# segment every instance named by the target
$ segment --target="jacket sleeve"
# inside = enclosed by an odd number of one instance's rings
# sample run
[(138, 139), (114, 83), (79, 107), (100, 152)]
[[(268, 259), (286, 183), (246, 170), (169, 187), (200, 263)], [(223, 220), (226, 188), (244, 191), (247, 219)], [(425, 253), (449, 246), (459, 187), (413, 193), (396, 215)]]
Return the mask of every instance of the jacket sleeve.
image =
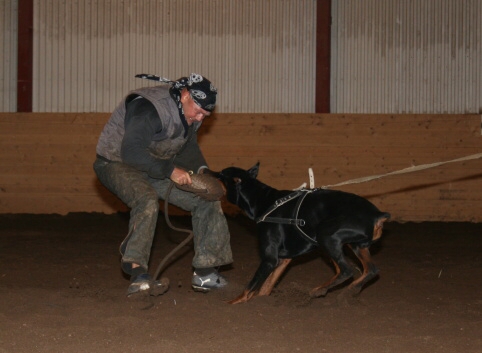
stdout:
[(176, 166), (185, 170), (191, 170), (196, 173), (199, 173), (200, 170), (208, 167), (197, 140), (197, 133), (191, 125), (189, 132), (189, 137), (188, 141), (182, 150), (178, 154), (174, 160), (174, 163)]
[(125, 122), (125, 132), (121, 147), (121, 157), (123, 162), (143, 172), (147, 172), (150, 177), (160, 179), (169, 178), (174, 168), (173, 160), (165, 160), (153, 157), (149, 151), (149, 147), (153, 137), (156, 133), (162, 130), (162, 125), (155, 108), (147, 99), (142, 98), (138, 98), (127, 104)]

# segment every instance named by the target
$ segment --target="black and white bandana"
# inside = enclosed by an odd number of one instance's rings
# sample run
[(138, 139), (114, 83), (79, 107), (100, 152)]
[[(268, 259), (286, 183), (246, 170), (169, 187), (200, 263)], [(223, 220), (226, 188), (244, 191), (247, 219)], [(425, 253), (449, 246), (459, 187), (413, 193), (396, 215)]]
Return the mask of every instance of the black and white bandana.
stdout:
[(173, 97), (178, 103), (180, 106), (180, 93), (183, 88), (187, 88), (194, 102), (203, 109), (210, 112), (214, 110), (216, 100), (217, 90), (211, 82), (207, 78), (195, 73), (191, 73), (190, 77), (182, 77), (175, 81), (165, 78), (150, 74), (137, 74), (135, 77), (167, 83), (171, 85), (170, 92)]

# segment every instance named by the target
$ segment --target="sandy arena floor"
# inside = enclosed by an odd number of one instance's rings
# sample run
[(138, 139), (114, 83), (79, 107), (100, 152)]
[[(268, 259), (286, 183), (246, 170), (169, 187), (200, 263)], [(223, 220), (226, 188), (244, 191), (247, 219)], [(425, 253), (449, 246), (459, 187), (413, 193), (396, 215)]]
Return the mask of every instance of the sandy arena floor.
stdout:
[[(380, 270), (380, 277), (356, 298), (347, 300), (339, 295), (340, 291), (330, 292), (325, 298), (309, 299), (308, 291), (333, 275), (331, 267), (316, 253), (295, 259), (270, 297), (258, 297), (245, 304), (229, 305), (224, 302), (239, 294), (258, 266), (257, 245), (253, 223), (243, 216), (229, 218), (235, 264), (222, 272), (231, 283), (228, 289), (204, 294), (193, 292), (190, 288), (192, 248), (187, 246), (163, 273), (171, 281), (171, 288), (166, 294), (153, 300), (151, 309), (142, 310), (124, 297), (129, 282), (120, 272), (118, 246), (127, 232), (127, 215), (72, 214), (67, 216), (47, 215), (0, 215), (0, 353), (47, 352), (194, 352), (198, 353), (211, 352), (249, 353), (262, 352), (329, 352), (346, 353), (383, 352), (438, 353), (449, 352), (482, 353), (482, 224), (458, 223), (387, 223), (382, 240), (372, 247), (373, 258)], [(163, 258), (185, 234), (169, 231), (161, 215), (154, 245), (151, 268), (153, 273)], [(190, 217), (174, 217), (172, 222), (179, 226), (190, 226)]]

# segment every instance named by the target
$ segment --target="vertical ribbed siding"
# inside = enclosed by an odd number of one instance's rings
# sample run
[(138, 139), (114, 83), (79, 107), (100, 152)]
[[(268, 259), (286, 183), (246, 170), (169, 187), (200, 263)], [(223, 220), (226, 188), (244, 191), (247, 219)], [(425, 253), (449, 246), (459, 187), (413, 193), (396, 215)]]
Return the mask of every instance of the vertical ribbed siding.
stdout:
[(217, 112), (314, 112), (315, 81), (316, 0), (269, 0), (265, 1), (247, 0), (80, 0), (72, 1), (50, 0), (35, 0), (34, 25), (34, 111), (69, 112), (110, 112), (128, 90), (153, 83), (133, 78), (136, 73), (153, 73), (175, 79), (195, 71), (204, 74), (216, 84), (220, 93)]
[(16, 88), (17, 80), (17, 34), (18, 0), (0, 0), (0, 50), (1, 54), (0, 61), (0, 112), (15, 112), (17, 104), (17, 92)]
[(482, 0), (383, 0), (333, 0), (332, 63), (332, 111), (336, 113), (479, 113), (482, 109)]

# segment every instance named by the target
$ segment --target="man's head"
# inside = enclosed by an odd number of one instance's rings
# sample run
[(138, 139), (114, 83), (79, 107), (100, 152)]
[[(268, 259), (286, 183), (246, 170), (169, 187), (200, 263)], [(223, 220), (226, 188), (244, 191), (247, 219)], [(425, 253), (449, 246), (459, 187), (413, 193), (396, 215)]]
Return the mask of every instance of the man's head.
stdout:
[(175, 81), (154, 75), (148, 74), (139, 74), (135, 77), (164, 82), (170, 84), (171, 86), (170, 92), (175, 100), (182, 105), (183, 112), (188, 124), (190, 125), (194, 122), (200, 122), (213, 111), (216, 103), (217, 90), (207, 78), (195, 73), (191, 73), (190, 77), (182, 77)]
[(195, 101), (190, 92), (186, 87), (181, 90), (181, 101), (183, 112), (189, 126), (194, 122), (201, 122), (203, 119), (211, 114), (211, 112), (204, 109)]
[(191, 75), (187, 78), (184, 77), (178, 80), (178, 82), (186, 81), (185, 87), (189, 92), (194, 102), (201, 108), (206, 111), (211, 112), (213, 111), (216, 103), (217, 90), (211, 82), (207, 78), (195, 73), (191, 73)]
[(207, 116), (209, 116), (214, 109), (216, 101), (217, 91), (216, 89), (208, 79), (198, 74), (192, 73), (189, 78), (183, 77), (176, 81), (184, 83), (184, 86), (180, 91), (181, 97), (181, 102), (184, 114), (188, 124), (190, 125), (194, 122), (200, 122)]

